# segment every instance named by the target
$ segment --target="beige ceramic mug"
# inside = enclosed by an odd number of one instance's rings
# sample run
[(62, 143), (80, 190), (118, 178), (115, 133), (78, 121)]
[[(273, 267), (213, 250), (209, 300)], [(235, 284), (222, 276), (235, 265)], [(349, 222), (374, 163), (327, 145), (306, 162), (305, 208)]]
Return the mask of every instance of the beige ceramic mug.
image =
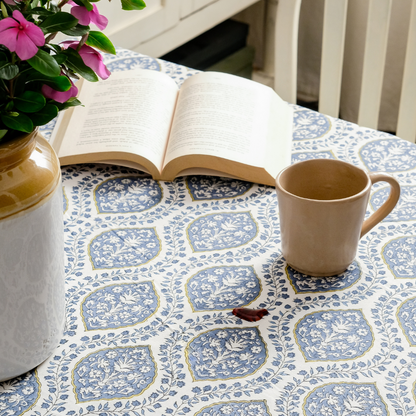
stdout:
[[(328, 159), (315, 159), (297, 163), (286, 168), (279, 173), (276, 179), (276, 189), (278, 201), (283, 255), (290, 266), (301, 273), (313, 276), (331, 276), (344, 272), (353, 261), (357, 251), (359, 239), (389, 214), (396, 204), (400, 195), (400, 184), (388, 174), (376, 173), (368, 174), (361, 169), (343, 161)], [(372, 184), (380, 181), (388, 182), (391, 187), (391, 192), (386, 202), (374, 213), (364, 221)]]

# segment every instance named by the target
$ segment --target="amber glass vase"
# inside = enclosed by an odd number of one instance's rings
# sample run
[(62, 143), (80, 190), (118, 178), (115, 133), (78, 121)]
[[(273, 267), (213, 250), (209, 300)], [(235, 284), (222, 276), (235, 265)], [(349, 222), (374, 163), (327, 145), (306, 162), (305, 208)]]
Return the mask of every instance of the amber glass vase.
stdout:
[(63, 205), (60, 166), (55, 153), (47, 141), (36, 131), (0, 145), (0, 381), (18, 376), (34, 368), (48, 358), (61, 339), (64, 325), (64, 276)]

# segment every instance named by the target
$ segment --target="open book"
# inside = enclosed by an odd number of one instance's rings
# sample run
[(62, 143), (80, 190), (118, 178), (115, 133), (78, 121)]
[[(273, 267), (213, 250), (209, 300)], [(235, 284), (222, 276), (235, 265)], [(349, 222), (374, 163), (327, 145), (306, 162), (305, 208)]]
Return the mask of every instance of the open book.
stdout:
[(199, 73), (187, 79), (180, 88), (168, 75), (151, 70), (140, 69), (113, 73), (109, 79), (95, 83), (82, 82), (79, 98), (84, 105), (61, 112), (51, 140), (62, 165), (99, 162), (116, 164), (135, 168), (151, 174), (154, 179), (170, 181), (176, 177), (192, 174), (204, 174), (231, 177), (274, 186), (274, 180), (280, 170), (290, 163), (293, 110), (270, 88), (256, 82), (228, 74), (212, 72)]

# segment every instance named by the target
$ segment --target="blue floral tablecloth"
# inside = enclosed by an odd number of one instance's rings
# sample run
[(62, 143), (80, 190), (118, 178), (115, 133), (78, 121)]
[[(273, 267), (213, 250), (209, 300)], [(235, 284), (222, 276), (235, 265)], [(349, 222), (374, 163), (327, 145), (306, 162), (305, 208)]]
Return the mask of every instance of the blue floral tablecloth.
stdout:
[[(364, 128), (295, 106), (293, 149), (293, 162), (314, 158), (338, 158), (368, 170), (392, 173), (403, 186), (398, 208), (360, 241), (356, 260), (343, 275), (325, 278), (310, 278), (288, 268), (280, 250), (278, 207), (274, 188), (239, 181), (209, 177), (184, 177), (171, 183), (157, 182), (134, 170), (108, 165), (77, 165), (63, 168), (66, 272), (66, 324), (64, 336), (52, 356), (38, 368), (21, 377), (0, 384), (0, 415), (90, 415), (297, 416), (415, 415), (416, 381), (416, 146), (391, 135)], [(167, 72), (179, 84), (196, 71), (120, 49), (116, 57), (105, 57), (110, 71), (141, 67)], [(254, 323), (240, 320), (231, 313), (233, 307), (267, 308), (270, 314)], [(367, 215), (378, 208), (387, 197), (387, 183), (374, 186)], [(48, 138), (54, 123), (42, 129)]]

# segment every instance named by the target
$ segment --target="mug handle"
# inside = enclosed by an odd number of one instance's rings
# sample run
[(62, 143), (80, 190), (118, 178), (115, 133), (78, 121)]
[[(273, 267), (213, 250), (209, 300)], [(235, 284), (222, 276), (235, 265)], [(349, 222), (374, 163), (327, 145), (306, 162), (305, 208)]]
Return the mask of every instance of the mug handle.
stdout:
[(382, 206), (367, 219), (363, 223), (360, 238), (362, 237), (389, 214), (398, 202), (400, 195), (400, 186), (397, 180), (389, 175), (382, 173), (370, 173), (369, 175), (372, 185), (377, 182), (383, 181), (389, 183), (390, 187), (391, 187), (389, 196)]

